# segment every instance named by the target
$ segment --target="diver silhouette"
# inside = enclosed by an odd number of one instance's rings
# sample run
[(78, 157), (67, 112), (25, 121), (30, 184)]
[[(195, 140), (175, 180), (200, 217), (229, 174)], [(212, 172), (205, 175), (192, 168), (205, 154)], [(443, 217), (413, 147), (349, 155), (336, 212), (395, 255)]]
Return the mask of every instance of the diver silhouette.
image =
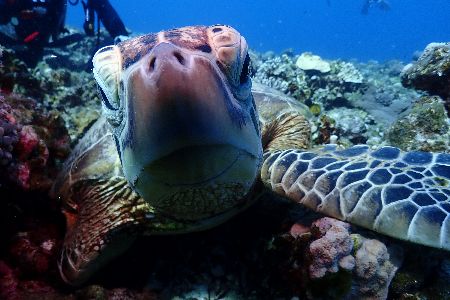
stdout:
[(383, 0), (365, 0), (362, 8), (361, 11), (362, 14), (366, 15), (369, 13), (369, 9), (373, 7), (377, 7), (382, 10), (385, 11), (391, 10), (390, 9), (390, 5), (387, 1)]
[[(67, 0), (0, 0), (0, 25), (10, 24), (13, 29), (8, 31), (0, 31), (0, 44), (7, 46), (17, 46), (22, 49), (19, 52), (19, 56), (30, 66), (34, 66), (42, 56), (44, 47), (57, 47), (73, 42), (82, 38), (81, 34), (75, 34), (60, 38), (61, 33), (68, 32), (65, 28), (65, 20), (67, 8)], [(108, 0), (87, 0), (82, 2), (86, 17), (85, 18), (84, 28), (86, 35), (94, 35), (94, 24), (95, 14), (97, 14), (98, 22), (101, 21), (112, 38), (124, 39), (128, 34), (121, 19)], [(70, 4), (74, 5), (78, 4), (79, 0), (69, 0)]]
[[(366, 15), (369, 13), (369, 9), (375, 6), (384, 11), (386, 11), (390, 10), (390, 4), (385, 0), (364, 0), (363, 7), (362, 5), (361, 12), (362, 14)], [(327, 6), (331, 6), (331, 0), (326, 0)]]

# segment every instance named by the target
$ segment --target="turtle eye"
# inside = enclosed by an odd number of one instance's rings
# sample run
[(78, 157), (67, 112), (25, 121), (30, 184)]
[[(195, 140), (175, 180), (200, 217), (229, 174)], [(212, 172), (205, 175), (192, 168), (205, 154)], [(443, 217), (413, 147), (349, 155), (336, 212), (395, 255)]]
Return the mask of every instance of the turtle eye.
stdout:
[(250, 57), (248, 53), (247, 53), (243, 64), (240, 76), (240, 84), (244, 84), (248, 81), (249, 77), (250, 63)]
[(103, 89), (101, 88), (99, 84), (97, 84), (97, 89), (103, 104), (104, 104), (107, 109), (112, 110), (117, 110), (118, 108), (118, 103), (115, 103), (115, 105), (109, 101), (109, 100)]
[(118, 110), (120, 107), (119, 91), (121, 66), (121, 58), (120, 49), (116, 46), (106, 46), (106, 47), (99, 49), (93, 57), (93, 73), (98, 85), (98, 90), (105, 108), (109, 110)]

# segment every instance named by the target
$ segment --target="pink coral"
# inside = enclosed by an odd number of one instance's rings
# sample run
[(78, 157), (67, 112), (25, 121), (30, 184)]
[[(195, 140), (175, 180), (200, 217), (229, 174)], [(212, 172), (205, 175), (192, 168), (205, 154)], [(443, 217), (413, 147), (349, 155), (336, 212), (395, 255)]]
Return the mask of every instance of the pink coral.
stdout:
[(311, 261), (309, 268), (310, 277), (314, 279), (320, 278), (324, 276), (328, 273), (337, 273), (340, 267), (349, 270), (353, 269), (354, 265), (354, 258), (350, 255), (353, 247), (353, 242), (350, 236), (350, 225), (341, 221), (334, 219), (325, 217), (318, 220), (312, 224), (311, 231), (316, 240), (311, 243), (309, 247), (309, 253)]
[(31, 154), (38, 144), (39, 142), (39, 138), (32, 126), (28, 125), (22, 127), (22, 129), (19, 135), (19, 139), (18, 143), (16, 147), (17, 150), (20, 154), (19, 158), (22, 160), (27, 159)]
[(296, 223), (292, 225), (290, 229), (290, 235), (294, 238), (298, 238), (301, 236), (310, 232), (310, 228), (309, 227), (299, 223)]
[(19, 186), (24, 189), (29, 189), (30, 187), (29, 180), (30, 182), (30, 169), (27, 163), (18, 163), (16, 166), (16, 174), (15, 172), (16, 181)]

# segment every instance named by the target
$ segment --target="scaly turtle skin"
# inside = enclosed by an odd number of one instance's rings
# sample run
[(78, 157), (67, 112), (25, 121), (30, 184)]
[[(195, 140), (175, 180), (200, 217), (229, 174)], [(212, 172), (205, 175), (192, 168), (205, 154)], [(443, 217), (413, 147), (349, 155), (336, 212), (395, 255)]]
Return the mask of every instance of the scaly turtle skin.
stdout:
[(249, 206), (255, 198), (254, 193), (262, 184), (275, 192), (319, 212), (395, 237), (443, 249), (450, 250), (450, 155), (419, 152), (404, 153), (393, 147), (384, 147), (371, 152), (367, 146), (356, 146), (346, 150), (339, 150), (331, 146), (312, 151), (302, 150), (309, 147), (309, 128), (304, 107), (281, 94), (264, 86), (254, 85), (252, 93), (248, 70), (250, 63), (245, 39), (235, 30), (226, 26), (197, 26), (177, 29), (141, 36), (99, 50), (93, 60), (95, 77), (102, 95), (103, 116), (87, 133), (74, 150), (52, 189), (53, 197), (61, 197), (67, 222), (67, 231), (59, 264), (61, 275), (70, 284), (81, 284), (99, 268), (126, 249), (138, 235), (166, 234), (196, 231), (217, 225)]

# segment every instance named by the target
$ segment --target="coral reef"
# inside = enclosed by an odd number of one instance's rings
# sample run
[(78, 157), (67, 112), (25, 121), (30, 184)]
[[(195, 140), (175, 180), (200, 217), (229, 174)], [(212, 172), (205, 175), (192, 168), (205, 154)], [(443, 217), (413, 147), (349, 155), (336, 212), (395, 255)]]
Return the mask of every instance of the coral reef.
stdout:
[(330, 63), (331, 68), (330, 72), (320, 75), (311, 75), (307, 80), (311, 95), (309, 99), (312, 103), (317, 103), (321, 105), (326, 109), (344, 106), (349, 106), (348, 99), (348, 95), (355, 93), (359, 94), (365, 89), (365, 83), (362, 73), (351, 63), (338, 60)]
[[(341, 61), (326, 61), (319, 57), (310, 53), (304, 53), (299, 56), (288, 53), (277, 56), (271, 53), (262, 54), (252, 53), (254, 61), (254, 81), (264, 83), (290, 95), (309, 106), (315, 117), (311, 119), (313, 139), (316, 144), (330, 143), (339, 143), (345, 146), (362, 143), (367, 143), (371, 145), (379, 145), (383, 140), (383, 127), (393, 122), (401, 112), (407, 110), (417, 93), (402, 87), (398, 76), (403, 65), (395, 60), (384, 65), (373, 62), (366, 64)], [(320, 72), (321, 66), (326, 66)]]
[(334, 70), (333, 70), (336, 74), (336, 78), (338, 82), (344, 85), (351, 84), (362, 84), (364, 80), (363, 76), (360, 72), (352, 63), (348, 62), (339, 61), (333, 64), (332, 65)]
[(253, 58), (255, 71), (253, 79), (257, 82), (270, 86), (303, 102), (310, 97), (310, 91), (307, 85), (305, 72), (296, 67), (293, 56), (292, 57), (287, 54), (283, 54), (280, 56), (265, 55), (258, 56)]
[(46, 112), (31, 98), (25, 98), (15, 94), (11, 94), (7, 96), (0, 98), (0, 133), (2, 133), (0, 147), (2, 162), (0, 167), (1, 173), (0, 177), (3, 184), (7, 183), (12, 184), (23, 189), (38, 190), (46, 190), (51, 186), (52, 180), (58, 171), (58, 166), (70, 152), (70, 140), (64, 122), (56, 111)]
[(0, 93), (4, 94), (8, 94), (15, 91), (16, 86), (23, 86), (27, 90), (27, 94), (31, 97), (39, 97), (43, 92), (39, 87), (39, 80), (32, 76), (24, 62), (18, 58), (13, 50), (5, 48), (0, 45)]
[(53, 69), (63, 68), (69, 70), (77, 72), (90, 72), (92, 67), (91, 60), (97, 49), (109, 45), (114, 44), (114, 41), (108, 33), (104, 31), (101, 31), (99, 37), (95, 36), (86, 36), (83, 34), (76, 28), (67, 26), (68, 34), (74, 35), (75, 39), (72, 39), (72, 42), (66, 43), (58, 47), (48, 48), (45, 49), (43, 59), (46, 65)]
[[(84, 42), (71, 44), (62, 48), (46, 49), (46, 55), (33, 69), (29, 69), (12, 49), (2, 49), (0, 76), (0, 88), (3, 94), (15, 93), (31, 97), (48, 109), (54, 109), (59, 111), (67, 125), (70, 137), (75, 143), (82, 134), (100, 115), (100, 103), (95, 82), (91, 73), (86, 71), (89, 64), (91, 53), (95, 48), (95, 39), (88, 39)], [(79, 50), (72, 53), (73, 47)]]
[(327, 107), (336, 106), (336, 103), (345, 101), (344, 93), (360, 91), (363, 87), (364, 78), (361, 73), (351, 63), (340, 61), (334, 61), (328, 62), (315, 55), (308, 53), (297, 56), (287, 53), (277, 56), (271, 54), (259, 55), (253, 53), (254, 64), (255, 72), (254, 70), (253, 80), (268, 85), (285, 93), (293, 97), (302, 102), (310, 103), (315, 102)]
[[(100, 101), (98, 98), (96, 84), (91, 74), (84, 71), (79, 72), (69, 71), (72, 69), (59, 68), (53, 69), (45, 62), (39, 62), (33, 71), (33, 76), (39, 78), (41, 88), (47, 92), (41, 98), (42, 103), (47, 107), (58, 110), (61, 114), (66, 123), (72, 140), (76, 141), (84, 132), (100, 115)], [(26, 90), (19, 88), (17, 90), (26, 94)]]
[(420, 90), (426, 91), (431, 95), (437, 95), (445, 100), (448, 112), (450, 113), (450, 43), (429, 43), (423, 52), (416, 62), (406, 65), (401, 74), (402, 84), (406, 87), (411, 87)]
[[(253, 52), (254, 66), (255, 70), (253, 76), (255, 81), (264, 83), (290, 95), (309, 106), (315, 117), (311, 119), (313, 139), (316, 144), (331, 143), (337, 143), (347, 146), (360, 143), (366, 143), (370, 145), (379, 145), (387, 142), (405, 149), (417, 149), (437, 151), (448, 151), (448, 136), (445, 130), (448, 126), (438, 107), (430, 108), (429, 112), (418, 110), (419, 105), (411, 112), (413, 102), (424, 94), (404, 87), (399, 77), (405, 65), (398, 61), (391, 61), (381, 64), (377, 62), (359, 63), (353, 63), (341, 61), (326, 61), (310, 53), (304, 53), (297, 57), (289, 52), (276, 57), (273, 53), (259, 54)], [(324, 72), (314, 69), (314, 64), (330, 65), (330, 69)], [(435, 135), (429, 129), (431, 123), (441, 122), (440, 129), (434, 129)], [(433, 122), (426, 123), (416, 122), (429, 118), (433, 118)], [(409, 115), (415, 117), (397, 120), (400, 115)], [(391, 126), (390, 130), (385, 134), (386, 126)], [(404, 143), (417, 144), (412, 146)], [(421, 129), (424, 133), (420, 134)]]
[(386, 139), (392, 145), (405, 150), (423, 150), (421, 151), (448, 152), (450, 149), (450, 125), (442, 100), (436, 96), (423, 96), (413, 106), (410, 112), (396, 121), (386, 132)]

